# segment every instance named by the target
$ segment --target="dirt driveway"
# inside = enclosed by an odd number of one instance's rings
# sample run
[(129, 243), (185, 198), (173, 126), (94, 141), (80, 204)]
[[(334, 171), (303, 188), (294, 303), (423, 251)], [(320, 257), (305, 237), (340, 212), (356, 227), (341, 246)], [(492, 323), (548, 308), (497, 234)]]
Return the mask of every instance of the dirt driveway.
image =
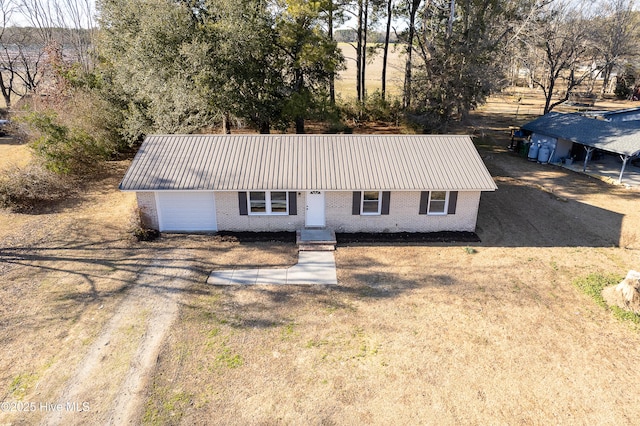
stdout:
[[(143, 396), (167, 331), (176, 319), (182, 299), (191, 295), (193, 285), (204, 282), (210, 269), (230, 266), (224, 250), (239, 243), (206, 236), (168, 236), (153, 243), (137, 243), (132, 241), (127, 231), (133, 206), (133, 196), (117, 192), (117, 184), (128, 164), (113, 163), (101, 181), (93, 183), (82, 196), (39, 215), (21, 215), (2, 211), (0, 215), (4, 226), (0, 228), (0, 340), (3, 344), (0, 360), (0, 401), (5, 403), (0, 411), (0, 424), (121, 424), (136, 423), (144, 404)], [(295, 263), (294, 245), (263, 243), (247, 249), (247, 266), (256, 262), (289, 265)]]
[(509, 152), (503, 146), (486, 146), (481, 148), (484, 159), (499, 188), (497, 192), (482, 194), (477, 230), (485, 246), (538, 247), (618, 247), (640, 248), (640, 210), (635, 207), (640, 199), (640, 191), (634, 191), (607, 184), (591, 177), (555, 166), (532, 163)]

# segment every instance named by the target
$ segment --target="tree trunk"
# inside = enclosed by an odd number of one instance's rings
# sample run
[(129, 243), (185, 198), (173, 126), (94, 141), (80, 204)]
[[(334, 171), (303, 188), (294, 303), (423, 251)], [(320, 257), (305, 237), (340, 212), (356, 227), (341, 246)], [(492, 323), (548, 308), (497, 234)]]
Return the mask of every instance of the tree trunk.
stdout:
[(603, 73), (602, 72), (603, 80), (603, 84), (601, 92), (602, 98), (606, 94), (611, 76), (612, 68), (613, 68), (613, 64), (608, 64), (604, 66)]
[(413, 42), (415, 31), (415, 21), (417, 10), (421, 0), (411, 0), (411, 5), (409, 25), (409, 30), (407, 44), (407, 57), (405, 69), (405, 77), (403, 95), (403, 108), (405, 109), (409, 108), (410, 104), (411, 95), (412, 61)]
[(365, 2), (364, 14), (363, 21), (363, 39), (361, 73), (361, 84), (362, 100), (365, 101), (366, 99), (366, 81), (365, 77), (366, 73), (366, 55), (367, 43), (368, 21), (368, 12), (369, 0), (364, 0)]
[(259, 133), (262, 134), (270, 134), (270, 122), (267, 120), (262, 119), (261, 121), (260, 119)]
[(357, 73), (356, 84), (357, 98), (358, 102), (362, 101), (362, 93), (361, 76), (362, 68), (361, 70), (362, 58), (362, 29), (363, 7), (363, 1), (369, 1), (367, 0), (358, 0), (358, 15), (356, 37), (357, 37), (356, 48), (356, 75)]
[(7, 88), (5, 85), (4, 78), (0, 72), (0, 88), (6, 105), (6, 109), (9, 110), (11, 107), (11, 87)]
[[(329, 4), (328, 17), (328, 36), (331, 41), (334, 41), (333, 28), (333, 19), (334, 5), (333, 0), (330, 0)], [(331, 71), (329, 78), (329, 89), (330, 105), (335, 105), (335, 72)]]
[(228, 113), (224, 113), (223, 115), (222, 126), (222, 133), (225, 134), (231, 134), (230, 117)]
[(451, 37), (453, 30), (453, 24), (455, 17), (455, 0), (450, 0), (450, 9), (448, 21), (447, 26), (447, 37)]
[(555, 83), (554, 79), (550, 79), (547, 93), (545, 95), (545, 104), (543, 112), (543, 114), (546, 114), (550, 112), (552, 108), (550, 104), (551, 104), (551, 101), (553, 94)]
[(383, 60), (381, 82), (382, 83), (381, 94), (382, 101), (385, 101), (386, 95), (386, 77), (388, 56), (388, 52), (390, 36), (392, 17), (392, 12), (393, 0), (388, 0), (387, 5), (387, 22), (386, 27), (384, 48), (383, 55)]
[[(294, 119), (296, 134), (305, 134), (304, 124), (305, 120), (304, 115), (308, 107), (306, 100), (303, 103), (305, 107), (299, 106), (296, 109), (296, 113)], [(303, 99), (308, 99), (304, 96), (305, 92), (304, 75), (302, 70), (298, 69), (295, 74), (294, 91)]]

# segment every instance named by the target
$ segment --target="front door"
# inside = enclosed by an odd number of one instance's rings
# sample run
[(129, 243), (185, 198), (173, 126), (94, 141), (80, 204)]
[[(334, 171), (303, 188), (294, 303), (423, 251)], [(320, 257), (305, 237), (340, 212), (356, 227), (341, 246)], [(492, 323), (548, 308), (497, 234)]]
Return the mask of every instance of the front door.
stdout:
[(308, 227), (325, 227), (325, 197), (323, 191), (308, 191), (306, 198), (305, 225)]

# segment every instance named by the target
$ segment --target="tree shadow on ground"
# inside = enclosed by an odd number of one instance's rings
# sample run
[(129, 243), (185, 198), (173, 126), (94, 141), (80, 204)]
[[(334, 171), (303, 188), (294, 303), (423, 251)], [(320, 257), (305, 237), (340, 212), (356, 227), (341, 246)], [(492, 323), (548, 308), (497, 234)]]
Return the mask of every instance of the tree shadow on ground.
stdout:
[[(459, 293), (457, 277), (444, 273), (428, 273), (420, 272), (417, 276), (379, 270), (379, 263), (364, 255), (356, 264), (339, 266), (343, 276), (338, 285), (241, 285), (221, 286), (201, 285), (200, 289), (211, 297), (215, 296), (216, 303), (209, 306), (201, 313), (223, 319), (225, 324), (238, 329), (280, 327), (292, 321), (291, 315), (295, 315), (301, 307), (331, 312), (336, 311), (356, 312), (353, 302), (392, 299), (420, 289), (431, 288)], [(185, 301), (185, 307), (202, 311), (204, 307)]]

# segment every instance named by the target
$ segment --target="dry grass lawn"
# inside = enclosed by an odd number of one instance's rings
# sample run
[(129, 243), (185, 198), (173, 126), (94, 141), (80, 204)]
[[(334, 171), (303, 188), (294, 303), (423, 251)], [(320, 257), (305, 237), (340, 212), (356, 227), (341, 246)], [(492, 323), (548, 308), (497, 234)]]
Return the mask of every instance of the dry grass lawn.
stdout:
[(574, 276), (584, 273), (585, 256), (596, 260), (601, 271), (618, 271), (637, 263), (637, 253), (619, 253), (614, 249), (564, 249), (560, 260), (558, 250), (521, 248), (478, 248), (478, 253), (469, 255), (462, 247), (347, 247), (337, 250), (340, 286), (336, 289), (276, 288), (272, 287), (215, 289), (199, 286), (201, 294), (189, 301), (160, 358), (158, 373), (150, 390), (146, 419), (153, 423), (205, 424), (214, 418), (218, 424), (414, 424), (556, 423), (633, 424), (640, 413), (637, 398), (638, 370), (633, 366), (640, 355), (638, 332), (612, 318), (569, 285)]
[[(574, 279), (591, 273), (625, 275), (628, 269), (640, 269), (640, 194), (554, 167), (529, 163), (506, 150), (506, 127), (517, 120), (510, 96), (474, 113), (472, 130), (477, 134), (480, 151), (500, 189), (482, 197), (477, 230), (483, 242), (471, 245), (340, 245), (335, 253), (339, 286), (322, 288), (289, 286), (213, 287), (204, 284), (209, 270), (235, 267), (284, 266), (296, 263), (295, 245), (277, 242), (247, 243), (219, 237), (166, 235), (156, 242), (135, 243), (126, 234), (133, 198), (115, 189), (128, 163), (113, 163), (108, 173), (65, 204), (38, 216), (0, 212), (0, 390), (0, 424), (117, 424), (123, 399), (135, 401), (125, 419), (132, 424), (596, 424), (634, 425), (640, 416), (640, 369), (640, 332), (632, 323), (619, 321), (572, 285)], [(145, 352), (145, 340), (157, 333), (165, 306), (177, 307), (147, 372), (137, 361)], [(89, 411), (60, 413), (39, 409), (22, 413), (5, 409), (23, 403), (66, 403), (71, 394), (73, 402), (87, 402)], [(140, 391), (128, 393), (130, 377), (140, 377)]]

